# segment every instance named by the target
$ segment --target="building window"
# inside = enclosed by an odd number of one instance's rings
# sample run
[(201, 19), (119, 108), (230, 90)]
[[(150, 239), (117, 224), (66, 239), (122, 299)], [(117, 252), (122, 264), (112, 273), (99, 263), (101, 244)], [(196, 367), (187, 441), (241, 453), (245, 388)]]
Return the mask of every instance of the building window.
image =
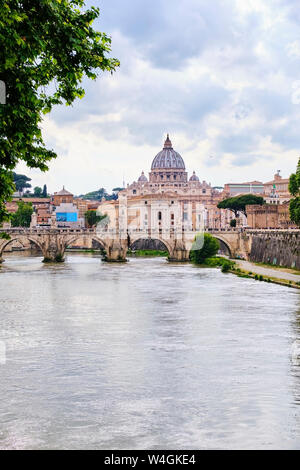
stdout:
[(134, 188), (133, 193), (134, 194), (136, 194), (136, 190)]
[(162, 214), (160, 210), (158, 213), (158, 220), (161, 221), (162, 219)]

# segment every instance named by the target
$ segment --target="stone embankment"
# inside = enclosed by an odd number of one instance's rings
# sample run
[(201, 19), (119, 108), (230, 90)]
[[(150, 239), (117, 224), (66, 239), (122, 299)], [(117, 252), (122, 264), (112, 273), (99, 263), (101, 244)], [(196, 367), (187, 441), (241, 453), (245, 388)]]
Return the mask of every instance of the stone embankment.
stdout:
[(300, 269), (300, 230), (256, 230), (251, 230), (252, 241), (251, 242), (251, 249), (249, 259), (254, 262), (259, 262), (274, 265)]

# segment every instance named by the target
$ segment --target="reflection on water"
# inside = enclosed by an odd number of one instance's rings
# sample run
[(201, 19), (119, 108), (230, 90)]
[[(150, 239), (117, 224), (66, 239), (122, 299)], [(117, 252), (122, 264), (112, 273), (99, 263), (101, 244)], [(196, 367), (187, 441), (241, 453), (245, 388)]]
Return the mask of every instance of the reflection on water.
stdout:
[(199, 269), (187, 264), (169, 264), (163, 259), (132, 259), (126, 264), (104, 264), (97, 255), (71, 254), (63, 265), (43, 265), (40, 257), (25, 257), (20, 254), (9, 256), (0, 270), (0, 340), (6, 344), (6, 364), (0, 364), (0, 448), (103, 448), (107, 449), (142, 448), (152, 449), (173, 448), (300, 448), (299, 410), (300, 398), (299, 386), (300, 368), (291, 358), (291, 348), (295, 340), (300, 338), (300, 314), (299, 291), (242, 278), (213, 269)]

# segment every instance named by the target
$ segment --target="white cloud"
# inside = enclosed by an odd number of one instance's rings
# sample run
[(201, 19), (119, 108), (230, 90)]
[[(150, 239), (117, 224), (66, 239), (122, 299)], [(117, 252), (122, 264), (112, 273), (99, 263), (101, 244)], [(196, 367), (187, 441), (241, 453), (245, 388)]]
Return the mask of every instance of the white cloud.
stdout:
[(298, 40), (288, 43), (286, 47), (289, 58), (290, 57), (298, 59), (300, 58), (300, 41)]
[(122, 0), (103, 0), (98, 2), (104, 13), (97, 26), (112, 35), (113, 56), (120, 58), (122, 67), (112, 76), (103, 74), (95, 83), (85, 81), (86, 97), (71, 108), (58, 107), (44, 122), (44, 135), (48, 145), (58, 151), (58, 159), (50, 164), (50, 171), (44, 176), (34, 170), (34, 185), (49, 182), (50, 191), (58, 190), (63, 184), (78, 194), (104, 186), (108, 189), (121, 184), (124, 175), (127, 182), (137, 179), (142, 169), (147, 172), (155, 155), (161, 148), (165, 133), (170, 132), (174, 146), (183, 156), (189, 171), (196, 170), (200, 177), (217, 185), (230, 181), (256, 179), (269, 180), (279, 167), (285, 176), (294, 170), (298, 159), (300, 143), (298, 128), (300, 109), (297, 84), (300, 79), (300, 31), (292, 14), (293, 1), (275, 0), (254, 0), (250, 1), (230, 0), (210, 2), (199, 0), (154, 0), (133, 0), (129, 6)]

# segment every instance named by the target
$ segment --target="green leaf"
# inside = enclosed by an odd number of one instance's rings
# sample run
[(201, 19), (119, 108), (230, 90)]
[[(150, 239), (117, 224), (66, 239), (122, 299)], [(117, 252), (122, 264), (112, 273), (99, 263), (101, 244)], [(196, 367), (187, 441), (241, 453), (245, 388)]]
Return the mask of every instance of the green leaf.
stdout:
[[(8, 218), (5, 204), (14, 190), (14, 184), (10, 173), (21, 160), (32, 168), (38, 168), (45, 172), (48, 168), (47, 162), (56, 157), (55, 151), (46, 149), (42, 138), (41, 127), (43, 115), (50, 112), (53, 106), (64, 103), (70, 105), (78, 98), (83, 98), (84, 90), (80, 85), (84, 77), (95, 79), (99, 71), (113, 72), (119, 65), (119, 61), (108, 56), (111, 49), (111, 38), (93, 29), (91, 24), (99, 15), (99, 9), (92, 7), (84, 11), (84, 2), (80, 0), (42, 0), (36, 8), (37, 2), (26, 2), (8, 1), (2, 2), (0, 17), (0, 34), (1, 42), (0, 59), (2, 75), (0, 79), (5, 81), (8, 94), (7, 104), (0, 107), (0, 222)], [(50, 86), (56, 83), (56, 89), (52, 92)]]

